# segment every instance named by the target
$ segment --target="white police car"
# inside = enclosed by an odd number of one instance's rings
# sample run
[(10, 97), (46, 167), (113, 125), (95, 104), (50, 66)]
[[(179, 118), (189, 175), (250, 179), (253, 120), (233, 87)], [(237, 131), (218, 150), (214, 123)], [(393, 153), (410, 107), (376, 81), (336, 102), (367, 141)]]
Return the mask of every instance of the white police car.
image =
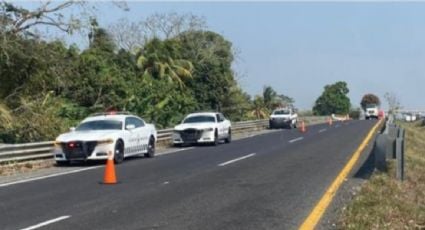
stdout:
[(68, 164), (71, 160), (106, 160), (109, 153), (113, 154), (115, 163), (121, 163), (126, 157), (143, 154), (147, 157), (154, 157), (155, 151), (155, 146), (157, 138), (157, 132), (155, 126), (144, 122), (141, 118), (126, 112), (112, 112), (108, 113), (100, 113), (92, 115), (85, 119), (75, 128), (71, 128), (70, 132), (62, 134), (56, 138), (53, 151), (54, 157), (58, 165)]
[(231, 142), (231, 122), (223, 116), (223, 114), (215, 112), (204, 112), (200, 113), (193, 113), (186, 116), (183, 120), (181, 124), (175, 126), (173, 134), (173, 142), (176, 147), (183, 144), (208, 143), (218, 145), (219, 141), (223, 140), (227, 143)]

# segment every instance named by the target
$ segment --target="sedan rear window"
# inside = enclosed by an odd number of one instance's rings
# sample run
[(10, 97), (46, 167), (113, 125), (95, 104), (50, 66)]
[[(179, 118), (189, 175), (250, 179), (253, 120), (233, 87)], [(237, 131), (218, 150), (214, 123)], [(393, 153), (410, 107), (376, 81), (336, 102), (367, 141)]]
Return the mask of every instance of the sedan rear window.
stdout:
[(189, 117), (184, 120), (183, 123), (194, 123), (211, 122), (215, 122), (215, 117), (211, 116), (191, 116), (193, 117)]
[(121, 121), (113, 120), (98, 120), (94, 121), (90, 121), (82, 123), (76, 128), (76, 131), (80, 131), (97, 130), (121, 130), (122, 128), (122, 123)]

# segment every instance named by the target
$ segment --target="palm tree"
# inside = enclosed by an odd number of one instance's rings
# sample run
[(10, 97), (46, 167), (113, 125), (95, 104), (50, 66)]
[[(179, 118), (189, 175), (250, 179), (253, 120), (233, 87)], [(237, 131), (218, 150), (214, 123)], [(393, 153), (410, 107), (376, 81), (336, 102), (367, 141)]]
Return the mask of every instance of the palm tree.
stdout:
[(272, 110), (276, 108), (276, 107), (283, 106), (283, 104), (282, 100), (274, 89), (270, 86), (265, 86), (263, 90), (263, 95), (264, 103), (267, 108), (267, 109)]
[(145, 47), (138, 56), (137, 63), (138, 68), (142, 71), (142, 78), (152, 78), (177, 83), (181, 89), (185, 87), (184, 81), (192, 77), (193, 66), (191, 62), (183, 59), (173, 58), (175, 51), (168, 43), (172, 43), (172, 41), (161, 41), (158, 39), (154, 39), (149, 43)]
[(269, 111), (265, 103), (265, 101), (263, 97), (257, 95), (253, 101), (253, 106), (251, 112), (250, 110), (250, 115), (256, 118), (257, 119), (264, 119), (268, 117)]

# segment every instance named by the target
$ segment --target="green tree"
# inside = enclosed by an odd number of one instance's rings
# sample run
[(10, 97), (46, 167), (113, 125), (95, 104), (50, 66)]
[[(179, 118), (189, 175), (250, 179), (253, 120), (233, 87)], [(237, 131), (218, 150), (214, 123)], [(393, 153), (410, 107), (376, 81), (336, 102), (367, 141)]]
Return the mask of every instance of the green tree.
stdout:
[[(64, 96), (79, 106), (88, 108), (87, 112), (96, 111), (103, 111), (107, 109), (125, 109), (126, 105), (134, 96), (134, 90), (142, 82), (136, 77), (134, 56), (121, 50), (118, 54), (114, 53), (115, 48), (110, 35), (101, 28), (93, 28), (93, 32), (90, 36), (91, 43), (88, 49), (84, 50), (80, 55), (75, 64), (76, 73), (73, 77), (73, 80), (68, 83), (69, 87)], [(135, 67), (131, 68), (132, 64)]]
[(116, 44), (115, 44), (111, 34), (108, 33), (106, 29), (99, 27), (97, 20), (94, 17), (91, 21), (91, 30), (89, 34), (88, 34), (90, 45), (89, 43), (89, 48), (92, 49), (96, 49), (110, 53), (114, 52), (117, 48)]
[(179, 58), (178, 51), (179, 45), (177, 41), (173, 40), (168, 40), (162, 41), (156, 38), (147, 43), (139, 55), (138, 54), (137, 65), (142, 72), (142, 78), (151, 78), (173, 82), (179, 85), (179, 87), (184, 88), (185, 84), (184, 82), (188, 79), (192, 77), (193, 66), (190, 61)]
[(182, 58), (190, 61), (194, 67), (193, 74), (193, 79), (188, 81), (187, 85), (192, 89), (194, 97), (197, 101), (200, 110), (217, 110), (221, 111), (233, 92), (232, 91), (237, 84), (235, 80), (231, 66), (233, 61), (232, 44), (222, 36), (214, 32), (208, 31), (188, 31), (181, 34), (175, 38), (181, 45), (181, 52)]
[(319, 115), (327, 115), (335, 113), (336, 114), (348, 114), (351, 106), (350, 100), (347, 95), (349, 92), (346, 82), (340, 81), (331, 85), (327, 85), (324, 87), (324, 91), (321, 96), (317, 99), (313, 108), (314, 114)]
[(242, 90), (239, 86), (235, 86), (230, 89), (228, 100), (223, 100), (222, 108), (222, 112), (227, 115), (230, 120), (235, 121), (240, 121), (248, 118), (248, 112), (250, 111), (251, 107), (251, 102), (250, 97), (247, 93), (242, 91)]
[(10, 109), (3, 103), (0, 102), (0, 124), (2, 124), (2, 126), (6, 127), (11, 125), (13, 117), (12, 117)]
[(252, 108), (250, 112), (250, 116), (256, 119), (263, 119), (267, 118), (270, 111), (268, 109), (263, 97), (258, 95), (254, 98), (254, 99), (252, 103)]
[(370, 104), (374, 104), (379, 106), (381, 103), (379, 97), (374, 94), (365, 94), (362, 98), (361, 103), (360, 103), (363, 110), (365, 110), (367, 105)]
[(278, 107), (292, 106), (294, 102), (295, 102), (293, 98), (290, 97), (283, 94), (279, 94), (270, 86), (265, 86), (263, 89), (263, 96), (264, 102), (266, 106), (270, 111)]
[(274, 109), (274, 107), (278, 106), (278, 97), (276, 91), (270, 86), (265, 86), (263, 89), (263, 97), (264, 103), (267, 109), (270, 110)]
[(171, 82), (150, 78), (148, 79), (144, 79), (140, 88), (136, 91), (134, 100), (132, 100), (128, 105), (128, 109), (139, 114), (147, 120), (155, 123), (158, 128), (167, 128), (181, 121), (184, 115), (194, 111), (196, 107), (196, 102), (188, 90), (181, 90), (179, 86)]
[(285, 106), (290, 106), (294, 104), (295, 102), (295, 100), (291, 97), (284, 95), (285, 94), (282, 94), (278, 95), (280, 106), (284, 107)]

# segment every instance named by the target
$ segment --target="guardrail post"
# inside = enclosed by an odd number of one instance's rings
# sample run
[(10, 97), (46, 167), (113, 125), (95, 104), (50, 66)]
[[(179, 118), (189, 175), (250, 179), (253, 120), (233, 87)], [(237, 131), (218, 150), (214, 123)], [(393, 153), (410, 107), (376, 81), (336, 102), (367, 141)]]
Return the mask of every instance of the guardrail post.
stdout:
[(382, 172), (387, 170), (386, 162), (387, 150), (387, 143), (388, 143), (386, 134), (378, 134), (376, 138), (375, 144), (373, 149), (373, 153), (375, 156), (375, 166), (377, 170), (382, 171)]
[(393, 159), (397, 158), (396, 157), (396, 150), (395, 152), (396, 144), (396, 139), (399, 133), (399, 128), (396, 126), (391, 124), (387, 126), (388, 133), (388, 150), (387, 154), (388, 158)]
[(398, 131), (398, 133), (397, 137), (400, 138), (405, 139), (405, 129), (404, 128), (400, 128)]
[(402, 138), (397, 138), (396, 141), (396, 147), (397, 163), (397, 167), (396, 176), (398, 180), (403, 181), (404, 179), (404, 139)]
[(404, 162), (405, 142), (405, 130), (404, 128), (400, 128), (398, 131), (398, 137), (396, 140), (396, 151), (397, 163), (397, 167), (396, 176), (398, 180), (403, 181), (404, 179)]

